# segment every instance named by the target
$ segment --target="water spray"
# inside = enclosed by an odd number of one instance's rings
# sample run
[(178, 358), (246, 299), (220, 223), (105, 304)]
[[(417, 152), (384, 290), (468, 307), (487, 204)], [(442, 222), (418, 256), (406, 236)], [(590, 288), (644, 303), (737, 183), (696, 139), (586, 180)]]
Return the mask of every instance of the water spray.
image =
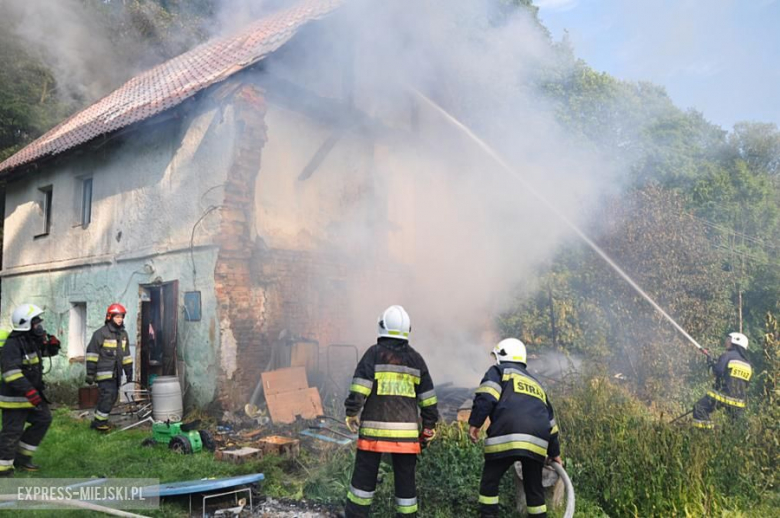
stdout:
[(413, 87), (406, 86), (412, 93), (441, 115), (470, 138), (499, 165), (507, 172), (513, 175), (520, 180), (525, 188), (569, 227), (621, 277), (640, 295), (648, 302), (692, 344), (702, 353), (709, 356), (709, 351), (703, 347), (692, 337), (669, 315), (591, 239), (573, 222), (531, 184), (514, 168), (491, 147), (466, 126), (436, 103)]

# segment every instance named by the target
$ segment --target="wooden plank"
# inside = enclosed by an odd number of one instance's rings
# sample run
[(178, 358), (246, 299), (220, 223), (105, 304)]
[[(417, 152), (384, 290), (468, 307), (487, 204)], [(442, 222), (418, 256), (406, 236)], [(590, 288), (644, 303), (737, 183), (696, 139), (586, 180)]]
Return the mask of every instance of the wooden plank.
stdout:
[(271, 419), (275, 423), (280, 423), (289, 424), (295, 421), (297, 415), (305, 419), (313, 419), (323, 414), (322, 402), (317, 388), (307, 388), (303, 390), (297, 390), (269, 395), (266, 396), (267, 404)]
[(308, 389), (308, 384), (305, 367), (298, 367), (286, 368), (262, 373), (261, 377), (263, 384), (264, 392), (266, 399), (271, 396), (285, 392)]
[(243, 448), (232, 450), (220, 450), (215, 453), (215, 458), (218, 460), (239, 464), (249, 461), (261, 458), (264, 451), (258, 448), (246, 447), (241, 447)]

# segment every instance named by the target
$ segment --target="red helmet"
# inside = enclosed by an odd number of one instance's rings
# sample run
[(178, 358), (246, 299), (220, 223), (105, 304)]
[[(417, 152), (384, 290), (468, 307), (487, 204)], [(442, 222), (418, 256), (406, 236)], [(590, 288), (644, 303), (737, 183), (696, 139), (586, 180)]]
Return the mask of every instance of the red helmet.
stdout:
[(106, 315), (106, 320), (110, 320), (114, 315), (120, 314), (124, 316), (127, 312), (124, 306), (118, 303), (113, 303), (108, 307)]

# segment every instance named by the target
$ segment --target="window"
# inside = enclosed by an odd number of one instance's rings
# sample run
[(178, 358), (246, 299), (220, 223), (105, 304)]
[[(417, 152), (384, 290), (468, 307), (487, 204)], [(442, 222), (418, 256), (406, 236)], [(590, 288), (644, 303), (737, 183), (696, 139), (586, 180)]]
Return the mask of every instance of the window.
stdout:
[(40, 188), (39, 189), (40, 197), (40, 201), (39, 201), (43, 216), (42, 223), (41, 232), (34, 237), (40, 237), (48, 235), (50, 231), (51, 225), (52, 199), (52, 185)]
[(69, 331), (67, 347), (68, 359), (83, 358), (85, 355), (87, 342), (86, 303), (82, 302), (75, 302), (71, 304), (69, 323)]
[(83, 178), (82, 183), (81, 217), (81, 224), (82, 228), (87, 228), (91, 221), (92, 204), (93, 178)]

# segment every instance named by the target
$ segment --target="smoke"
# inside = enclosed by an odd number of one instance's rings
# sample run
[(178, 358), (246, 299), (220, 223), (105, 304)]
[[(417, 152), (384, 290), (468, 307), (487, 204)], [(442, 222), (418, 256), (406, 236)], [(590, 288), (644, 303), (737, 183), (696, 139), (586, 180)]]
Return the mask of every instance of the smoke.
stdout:
[[(436, 380), (474, 386), (490, 361), (487, 353), (498, 339), (492, 319), (509, 305), (514, 286), (520, 281), (533, 286), (533, 271), (550, 259), (563, 242), (572, 238), (570, 230), (526, 190), (519, 179), (504, 172), (461, 132), (416, 99), (410, 89), (416, 89), (437, 102), (490, 143), (573, 222), (585, 222), (604, 195), (620, 189), (614, 166), (561, 128), (538, 85), (550, 68), (557, 65), (557, 56), (547, 34), (529, 11), (498, 0), (403, 0), (372, 2), (356, 0), (302, 33), (263, 64), (259, 75), (284, 79), (326, 99), (353, 98), (353, 104), (343, 103), (340, 118), (352, 120), (356, 108), (372, 120), (371, 131), (365, 132), (366, 124), (352, 124), (341, 141), (372, 140), (373, 170), (362, 172), (370, 188), (361, 191), (361, 202), (345, 202), (341, 216), (335, 214), (322, 239), (356, 264), (355, 282), (346, 286), (350, 326), (344, 340), (367, 345), (374, 337), (377, 314), (391, 304), (402, 304), (409, 312), (413, 322), (412, 343), (425, 357)], [(109, 33), (99, 18), (119, 2), (52, 1), (3, 2), (0, 8), (18, 19), (14, 30), (42, 54), (53, 69), (63, 97), (97, 99), (140, 70), (174, 53), (172, 49), (194, 44), (199, 29), (212, 36), (230, 34), (265, 13), (296, 2), (278, 0), (225, 0), (217, 3), (212, 16), (196, 27), (159, 26), (154, 16), (143, 18), (150, 32), (168, 30), (167, 36), (149, 40), (176, 42), (155, 48), (141, 45), (132, 51), (116, 44), (118, 34)], [(332, 289), (328, 279), (322, 279), (321, 293)], [(137, 29), (120, 24), (131, 36)], [(271, 123), (268, 140), (277, 138)]]
[(104, 96), (138, 73), (151, 67), (188, 49), (207, 36), (208, 32), (191, 13), (187, 3), (174, 3), (175, 9), (170, 11), (155, 2), (108, 0), (28, 0), (24, 1), (0, 0), (0, 17), (10, 22), (14, 34), (51, 70), (57, 85), (55, 93), (64, 103), (88, 104)]
[[(614, 166), (562, 130), (538, 86), (543, 74), (558, 60), (547, 35), (528, 11), (493, 1), (429, 0), (351, 4), (290, 44), (289, 48), (266, 62), (263, 73), (317, 89), (325, 97), (339, 97), (345, 63), (353, 63), (355, 105), (392, 129), (378, 139), (382, 151), (372, 171), (376, 198), (366, 205), (382, 213), (377, 217), (352, 217), (327, 237), (330, 243), (348, 244), (353, 257), (360, 257), (366, 270), (381, 271), (386, 261), (397, 261), (406, 267), (405, 274), (389, 283), (378, 279), (370, 290), (362, 282), (350, 287), (354, 327), (348, 334), (366, 341), (374, 333), (377, 314), (390, 304), (403, 304), (413, 319), (413, 345), (422, 352), (437, 380), (469, 384), (491, 363), (487, 353), (497, 339), (493, 318), (508, 306), (515, 285), (530, 278), (572, 234), (565, 224), (534, 197), (517, 177), (506, 173), (465, 135), (413, 96), (412, 89), (420, 90), (474, 130), (512, 163), (520, 174), (573, 221), (583, 222), (605, 194), (618, 190)], [(387, 227), (376, 223), (386, 217)]]

